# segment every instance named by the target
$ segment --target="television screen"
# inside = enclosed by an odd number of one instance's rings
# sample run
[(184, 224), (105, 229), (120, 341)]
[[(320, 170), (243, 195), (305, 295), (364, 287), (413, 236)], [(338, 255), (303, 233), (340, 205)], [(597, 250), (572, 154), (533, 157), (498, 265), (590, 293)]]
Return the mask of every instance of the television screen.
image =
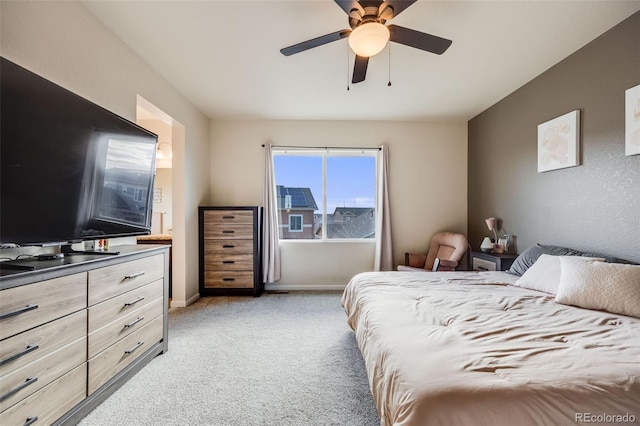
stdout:
[(147, 234), (150, 230), (157, 136), (129, 121), (23, 68), (4, 58), (0, 58), (0, 243), (23, 245), (62, 245), (85, 240)]

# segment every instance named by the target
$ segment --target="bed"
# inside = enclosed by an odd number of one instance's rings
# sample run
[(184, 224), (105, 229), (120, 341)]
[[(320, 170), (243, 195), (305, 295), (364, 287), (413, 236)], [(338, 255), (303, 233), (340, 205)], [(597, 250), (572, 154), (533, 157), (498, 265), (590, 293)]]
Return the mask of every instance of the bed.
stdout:
[[(343, 293), (342, 304), (365, 362), (369, 383), (382, 425), (573, 425), (581, 423), (616, 424), (640, 424), (640, 319), (632, 316), (557, 303), (557, 295), (516, 285), (520, 277), (503, 272), (366, 272), (353, 277)], [(622, 298), (628, 308), (640, 301), (640, 281), (633, 282), (638, 275), (631, 275), (630, 287)], [(595, 258), (589, 264), (604, 263)], [(578, 277), (581, 286), (586, 279)]]

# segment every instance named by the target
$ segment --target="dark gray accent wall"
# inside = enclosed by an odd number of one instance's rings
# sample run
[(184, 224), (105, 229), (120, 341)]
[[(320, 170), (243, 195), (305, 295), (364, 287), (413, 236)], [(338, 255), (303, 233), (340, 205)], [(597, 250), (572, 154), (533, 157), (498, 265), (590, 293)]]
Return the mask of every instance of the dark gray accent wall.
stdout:
[[(560, 245), (587, 251), (598, 251), (640, 263), (640, 155), (624, 156), (625, 112), (625, 90), (640, 84), (640, 12), (638, 12), (468, 122), (468, 230), (471, 246), (477, 251), (483, 236), (492, 236), (483, 219), (489, 217), (501, 218), (504, 232), (516, 235), (518, 253), (536, 243)], [(537, 173), (537, 125), (576, 109), (581, 111), (581, 153), (579, 166), (541, 173)]]

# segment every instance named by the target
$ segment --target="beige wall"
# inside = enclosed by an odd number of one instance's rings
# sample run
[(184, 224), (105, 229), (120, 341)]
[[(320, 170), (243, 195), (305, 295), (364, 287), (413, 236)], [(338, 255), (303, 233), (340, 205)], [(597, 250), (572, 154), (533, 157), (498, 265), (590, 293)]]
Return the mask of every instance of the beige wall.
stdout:
[[(404, 251), (424, 251), (431, 235), (435, 232), (444, 229), (466, 233), (467, 209), (467, 123), (370, 122), (328, 121), (211, 121), (211, 205), (263, 205), (262, 198), (264, 166), (264, 150), (260, 144), (271, 142), (276, 145), (335, 146), (377, 146), (384, 143), (389, 147), (391, 199), (394, 256), (396, 263), (402, 262)], [(281, 244), (282, 264), (282, 280), (269, 288), (273, 289), (316, 288), (342, 288), (355, 273), (373, 269), (373, 242), (308, 242), (286, 241)]]
[(174, 220), (181, 219), (184, 226), (174, 227), (174, 259), (173, 294), (176, 305), (185, 305), (198, 298), (198, 233), (197, 206), (207, 202), (209, 191), (209, 120), (120, 40), (100, 23), (80, 3), (61, 1), (28, 1), (0, 2), (1, 54), (8, 59), (132, 121), (136, 122), (136, 95), (140, 95), (184, 125), (184, 146), (174, 147), (174, 163), (180, 178), (173, 180), (174, 193), (180, 191), (180, 211), (174, 211)]

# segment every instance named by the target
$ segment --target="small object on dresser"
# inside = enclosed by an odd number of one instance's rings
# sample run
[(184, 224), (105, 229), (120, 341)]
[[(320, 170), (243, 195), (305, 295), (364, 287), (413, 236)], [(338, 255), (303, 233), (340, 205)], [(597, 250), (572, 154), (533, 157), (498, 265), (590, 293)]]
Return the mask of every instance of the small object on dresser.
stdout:
[(485, 237), (482, 242), (480, 246), (481, 251), (487, 253), (491, 252), (492, 251), (494, 246), (492, 242), (489, 238), (490, 237)]

